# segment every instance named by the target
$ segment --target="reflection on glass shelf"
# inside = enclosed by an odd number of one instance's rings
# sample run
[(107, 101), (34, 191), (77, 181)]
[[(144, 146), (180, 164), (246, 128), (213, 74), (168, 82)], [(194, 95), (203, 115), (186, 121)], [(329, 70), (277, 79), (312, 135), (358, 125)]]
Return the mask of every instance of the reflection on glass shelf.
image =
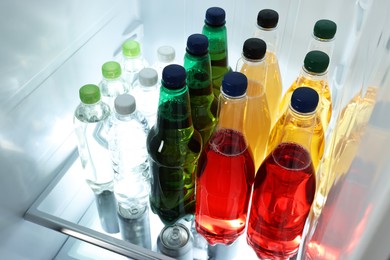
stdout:
[[(136, 218), (130, 219), (123, 218), (118, 212), (114, 193), (107, 191), (95, 196), (83, 178), (81, 164), (76, 153), (68, 160), (68, 164), (31, 207), (25, 215), (26, 219), (38, 224), (66, 234), (70, 236), (57, 255), (56, 259), (160, 259), (173, 259), (158, 252), (157, 245), (157, 239), (164, 226), (157, 215), (152, 212), (149, 207)], [(194, 259), (204, 260), (209, 259), (219, 260), (240, 259), (257, 259), (256, 255), (252, 249), (247, 245), (245, 232), (235, 243), (229, 246), (222, 245), (208, 246), (204, 238), (195, 232), (194, 222), (182, 219), (178, 221), (190, 230), (193, 241), (192, 254)]]

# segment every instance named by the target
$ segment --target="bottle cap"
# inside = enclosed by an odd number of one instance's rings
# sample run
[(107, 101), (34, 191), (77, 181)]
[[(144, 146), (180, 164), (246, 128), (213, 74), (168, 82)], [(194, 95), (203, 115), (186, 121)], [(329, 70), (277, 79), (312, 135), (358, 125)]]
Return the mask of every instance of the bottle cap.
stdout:
[(175, 57), (175, 50), (173, 47), (169, 46), (160, 46), (157, 51), (157, 57), (159, 61), (168, 63), (174, 61)]
[(103, 77), (109, 79), (113, 79), (117, 78), (121, 76), (121, 67), (119, 63), (115, 61), (109, 61), (105, 63), (104, 63), (102, 67), (102, 71)]
[(181, 88), (185, 85), (186, 81), (186, 72), (184, 68), (180, 65), (174, 64), (170, 64), (172, 65), (168, 65), (163, 69), (162, 74), (162, 82), (164, 86), (165, 87), (172, 90), (180, 89)]
[(295, 89), (292, 95), (291, 100), (291, 107), (296, 111), (300, 113), (311, 113), (315, 111), (318, 105), (319, 100), (319, 96), (317, 92), (313, 89), (309, 87), (303, 86), (296, 89)]
[(99, 101), (101, 96), (99, 87), (93, 84), (89, 84), (82, 86), (79, 90), (79, 96), (82, 103), (87, 104), (93, 104)]
[(317, 73), (325, 73), (329, 65), (330, 60), (328, 55), (321, 51), (315, 50), (307, 53), (304, 60), (304, 67), (308, 72)]
[(247, 78), (243, 73), (237, 72), (230, 72), (226, 74), (225, 75), (222, 82), (222, 91), (227, 95), (233, 97), (239, 97), (245, 94), (247, 89)]
[(205, 23), (210, 26), (215, 27), (223, 26), (225, 23), (225, 19), (226, 15), (224, 9), (223, 9), (219, 7), (211, 7), (207, 9), (205, 19)]
[(189, 36), (187, 40), (187, 46), (186, 51), (190, 54), (196, 56), (202, 56), (208, 53), (208, 39), (205, 35), (201, 34), (193, 34)]
[(243, 49), (243, 54), (246, 58), (254, 60), (259, 60), (263, 59), (266, 53), (266, 47), (267, 49), (266, 43), (262, 40), (258, 38), (249, 38), (244, 42)]
[(140, 45), (137, 41), (133, 40), (128, 40), (123, 43), (122, 48), (123, 55), (129, 58), (133, 58), (139, 56), (141, 52), (140, 47)]
[(146, 86), (148, 87), (156, 85), (156, 84), (158, 80), (158, 74), (156, 70), (152, 68), (143, 68), (139, 73), (138, 78), (139, 76), (139, 81), (142, 86)]
[(257, 18), (257, 25), (260, 27), (267, 29), (271, 29), (276, 28), (278, 23), (279, 17), (278, 13), (274, 10), (270, 9), (264, 9), (260, 11), (259, 12)]
[(135, 99), (132, 95), (126, 94), (121, 94), (116, 97), (114, 103), (115, 110), (118, 114), (123, 115), (128, 115), (134, 112), (136, 108), (136, 103)]
[(313, 33), (315, 37), (326, 40), (330, 40), (334, 38), (335, 35), (337, 30), (337, 26), (336, 23), (330, 20), (324, 19), (317, 21), (314, 26)]

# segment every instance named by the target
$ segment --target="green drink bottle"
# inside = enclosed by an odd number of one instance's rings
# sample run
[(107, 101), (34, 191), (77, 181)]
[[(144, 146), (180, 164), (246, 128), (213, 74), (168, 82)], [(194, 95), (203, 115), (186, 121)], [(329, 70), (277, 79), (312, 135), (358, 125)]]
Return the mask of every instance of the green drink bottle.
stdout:
[(191, 111), (194, 127), (202, 136), (203, 145), (206, 144), (214, 129), (217, 121), (217, 111), (218, 103), (216, 98), (213, 94), (210, 56), (208, 52), (208, 41), (207, 37), (201, 34), (193, 34), (188, 37), (187, 44), (186, 53), (184, 57), (184, 65), (187, 75), (187, 80), (186, 82), (189, 89), (191, 107)]
[(149, 156), (149, 161), (151, 177), (151, 184), (150, 203), (152, 211), (157, 214), (164, 224), (172, 224), (180, 218), (190, 214), (194, 214), (195, 208), (195, 174), (198, 160), (202, 147), (202, 140), (200, 135), (195, 129), (192, 122), (191, 110), (189, 93), (186, 83), (186, 74), (185, 70), (182, 66), (173, 64), (165, 67), (162, 74), (162, 87), (161, 85), (157, 117), (157, 122), (150, 131), (147, 138), (147, 148)]
[(215, 97), (218, 98), (220, 93), (220, 89), (222, 84), (222, 80), (224, 76), (227, 72), (232, 71), (228, 63), (228, 53), (227, 34), (227, 30), (225, 24), (225, 17), (226, 15), (224, 9), (217, 7), (212, 7), (207, 9), (205, 17), (205, 23), (203, 27), (202, 34), (208, 37), (209, 43), (209, 51), (211, 59), (212, 72), (213, 90)]

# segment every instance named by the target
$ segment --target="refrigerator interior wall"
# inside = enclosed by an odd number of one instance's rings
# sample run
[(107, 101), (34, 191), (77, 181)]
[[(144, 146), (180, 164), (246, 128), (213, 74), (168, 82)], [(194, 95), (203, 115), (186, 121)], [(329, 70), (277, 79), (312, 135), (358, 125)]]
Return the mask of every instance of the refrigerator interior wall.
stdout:
[(130, 37), (135, 37), (132, 32), (143, 29), (137, 23), (139, 14), (137, 1), (127, 0), (111, 2), (106, 0), (86, 1), (17, 1), (7, 0), (0, 3), (0, 30), (2, 37), (0, 44), (0, 108), (0, 162), (1, 168), (0, 197), (0, 259), (51, 259), (57, 252), (65, 240), (66, 236), (23, 220), (23, 214), (64, 165), (76, 146), (72, 123), (73, 111), (79, 102), (78, 95), (79, 86), (89, 83), (98, 83), (101, 76), (101, 64), (113, 58), (113, 54), (124, 40)]

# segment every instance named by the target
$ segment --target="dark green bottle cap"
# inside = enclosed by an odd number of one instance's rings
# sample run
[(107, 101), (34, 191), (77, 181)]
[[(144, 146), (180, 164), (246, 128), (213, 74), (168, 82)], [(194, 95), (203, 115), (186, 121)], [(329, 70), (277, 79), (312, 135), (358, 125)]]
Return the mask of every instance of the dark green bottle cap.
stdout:
[(329, 65), (330, 60), (328, 55), (321, 51), (315, 50), (307, 53), (304, 60), (304, 67), (306, 71), (314, 73), (325, 73)]
[(263, 59), (266, 53), (266, 43), (262, 40), (258, 38), (249, 38), (244, 42), (243, 49), (243, 55), (248, 59), (256, 60), (260, 60)]
[(186, 73), (185, 68), (180, 65), (174, 64), (172, 64), (165, 67), (162, 72), (162, 82), (164, 86), (165, 87), (169, 89), (174, 90), (180, 89), (185, 85), (186, 81)]
[(79, 90), (79, 96), (82, 103), (87, 104), (93, 104), (99, 101), (101, 96), (100, 95), (100, 91), (99, 87), (93, 84), (89, 84), (82, 86)]
[(335, 35), (337, 30), (337, 26), (336, 23), (330, 20), (324, 19), (320, 20), (319, 20), (315, 23), (313, 33), (315, 37), (326, 40), (330, 40), (333, 39)]
[(105, 63), (104, 63), (102, 67), (102, 73), (105, 78), (109, 79), (113, 79), (117, 78), (121, 76), (121, 67), (119, 63), (115, 61), (109, 61)]

